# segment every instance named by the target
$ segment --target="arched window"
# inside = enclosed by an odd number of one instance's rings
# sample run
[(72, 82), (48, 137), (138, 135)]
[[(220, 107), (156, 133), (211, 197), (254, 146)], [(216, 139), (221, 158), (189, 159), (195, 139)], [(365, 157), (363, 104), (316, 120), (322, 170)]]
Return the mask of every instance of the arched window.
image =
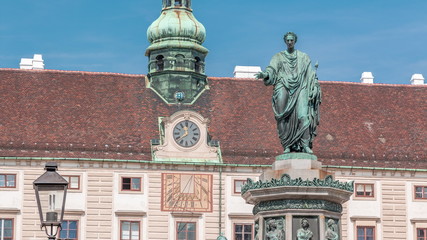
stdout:
[(191, 0), (186, 0), (185, 4), (186, 8), (190, 8), (191, 6)]
[(198, 57), (196, 57), (195, 60), (195, 67), (194, 65), (195, 72), (200, 73), (201, 71), (201, 59)]
[(182, 6), (182, 0), (175, 0), (175, 2), (174, 6)]
[(156, 70), (159, 71), (163, 71), (164, 69), (164, 56), (162, 55), (158, 55), (156, 58)]
[(182, 67), (184, 67), (184, 58), (186, 58), (182, 55), (180, 54), (175, 56), (176, 60), (176, 66), (177, 68)]
[(170, 7), (171, 5), (171, 0), (163, 0), (163, 8)]

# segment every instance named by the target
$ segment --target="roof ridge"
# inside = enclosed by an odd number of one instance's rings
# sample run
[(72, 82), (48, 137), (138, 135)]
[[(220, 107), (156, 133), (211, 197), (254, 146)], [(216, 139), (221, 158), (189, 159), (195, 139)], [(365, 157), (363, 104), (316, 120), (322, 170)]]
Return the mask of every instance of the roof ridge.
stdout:
[(380, 86), (389, 86), (408, 87), (427, 87), (427, 85), (426, 84), (422, 85), (401, 84), (397, 84), (379, 83), (373, 83), (367, 84), (369, 83), (352, 82), (338, 81), (333, 81), (319, 80), (320, 83), (331, 83), (335, 84), (352, 85), (357, 85), (373, 87)]
[[(370, 87), (385, 86), (407, 87), (427, 87), (427, 84), (421, 85), (401, 84), (397, 84), (379, 83), (375, 83), (371, 84), (356, 82), (336, 81), (319, 80), (320, 83), (325, 84), (330, 83), (334, 84), (351, 85), (357, 85)], [(260, 81), (262, 80), (251, 78), (243, 78), (225, 77), (208, 77), (209, 80), (224, 80), (243, 81)]]
[(144, 77), (147, 75), (143, 74), (129, 74), (123, 73), (103, 72), (94, 72), (84, 71), (64, 70), (48, 69), (36, 70), (28, 69), (8, 68), (0, 68), (0, 71), (13, 71), (20, 72), (18, 71), (25, 72), (42, 73), (47, 72), (51, 72), (56, 73), (54, 72), (63, 73), (80, 73), (84, 74), (103, 75), (108, 75), (125, 76), (140, 77)]

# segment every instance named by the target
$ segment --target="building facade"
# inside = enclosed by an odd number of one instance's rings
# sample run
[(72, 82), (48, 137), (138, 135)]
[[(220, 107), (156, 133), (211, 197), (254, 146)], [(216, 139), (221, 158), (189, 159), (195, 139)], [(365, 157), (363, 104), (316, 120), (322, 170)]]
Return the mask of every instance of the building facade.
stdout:
[[(151, 44), (146, 53), (150, 60), (149, 73), (145, 75), (49, 70), (0, 69), (0, 197), (0, 239), (31, 240), (46, 238), (41, 230), (32, 182), (43, 173), (45, 163), (53, 161), (58, 163), (59, 173), (70, 182), (61, 239), (147, 239), (151, 240), (172, 239), (216, 239), (221, 233), (229, 239), (256, 239), (251, 205), (246, 204), (240, 195), (240, 188), (247, 178), (257, 179), (263, 171), (270, 168), (275, 159), (282, 151), (276, 132), (276, 123), (271, 108), (271, 88), (266, 88), (261, 80), (249, 79), (206, 77), (204, 72), (207, 50), (202, 46), (205, 36), (204, 27), (193, 17), (190, 0), (163, 1), (163, 10), (159, 19), (149, 28), (148, 37)], [(325, 169), (341, 181), (355, 181), (355, 194), (344, 206), (342, 221), (342, 239), (352, 240), (367, 239), (427, 239), (427, 87), (423, 85), (396, 85), (352, 83), (320, 81), (324, 98), (321, 107), (321, 121), (314, 144), (314, 152)], [(179, 24), (171, 24), (182, 14), (186, 15)]]

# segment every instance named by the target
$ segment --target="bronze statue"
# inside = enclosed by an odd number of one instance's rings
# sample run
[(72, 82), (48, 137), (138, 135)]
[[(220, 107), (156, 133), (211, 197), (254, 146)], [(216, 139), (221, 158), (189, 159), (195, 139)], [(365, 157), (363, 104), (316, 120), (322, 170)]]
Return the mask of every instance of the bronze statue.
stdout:
[(321, 92), (316, 71), (312, 68), (310, 59), (307, 54), (295, 49), (295, 44), (297, 41), (297, 36), (294, 32), (289, 32), (284, 35), (284, 40), (287, 46), (287, 50), (280, 52), (273, 56), (266, 70), (255, 75), (258, 78), (263, 79), (265, 85), (274, 85), (274, 90), (272, 100), (273, 109), (277, 125), (278, 134), (285, 153), (293, 152), (299, 152), (312, 153), (312, 144), (313, 140), (316, 135), (316, 129), (320, 119), (319, 112), (319, 107), (321, 100)]
[[(278, 222), (284, 220), (276, 219), (270, 219), (267, 221), (266, 232), (266, 240), (284, 240), (285, 238), (285, 233), (283, 228), (283, 224)], [(279, 224), (282, 226), (280, 228), (278, 225)]]
[(327, 228), (325, 232), (325, 240), (339, 240), (339, 236), (338, 232), (337, 225), (333, 219), (329, 219), (327, 222)]
[(312, 240), (313, 234), (311, 230), (309, 228), (309, 223), (307, 219), (305, 218), (304, 217), (301, 221), (301, 228), (297, 230), (297, 240)]

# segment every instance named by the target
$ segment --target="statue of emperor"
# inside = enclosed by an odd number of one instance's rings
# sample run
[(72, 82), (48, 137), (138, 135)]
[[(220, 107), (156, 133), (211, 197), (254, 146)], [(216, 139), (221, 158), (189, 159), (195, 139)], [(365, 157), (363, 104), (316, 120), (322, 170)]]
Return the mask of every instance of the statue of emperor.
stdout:
[(273, 56), (267, 69), (254, 75), (259, 79), (263, 79), (265, 85), (274, 85), (272, 100), (272, 104), (277, 126), (279, 138), (284, 149), (284, 153), (295, 152), (303, 152), (312, 154), (312, 144), (313, 140), (316, 135), (316, 129), (320, 119), (319, 110), (319, 106), (321, 102), (321, 90), (319, 85), (316, 71), (311, 65), (311, 60), (307, 54), (295, 49), (295, 45), (297, 41), (297, 36), (294, 32), (289, 32), (284, 35), (284, 40), (287, 46), (286, 50), (280, 52)]

